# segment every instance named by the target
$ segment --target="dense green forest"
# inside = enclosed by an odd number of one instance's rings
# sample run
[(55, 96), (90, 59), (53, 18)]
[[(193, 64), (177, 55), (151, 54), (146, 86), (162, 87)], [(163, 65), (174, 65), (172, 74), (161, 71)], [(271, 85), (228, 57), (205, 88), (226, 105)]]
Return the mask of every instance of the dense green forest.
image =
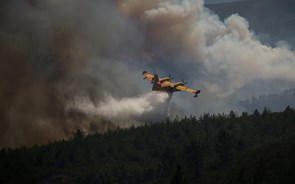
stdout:
[(282, 112), (272, 112), (266, 107), (263, 112), (256, 111), (252, 114), (243, 113), (239, 115), (232, 111), (228, 114), (205, 114), (199, 118), (193, 117), (187, 117), (183, 119), (167, 120), (154, 124), (140, 127), (132, 127), (128, 129), (119, 129), (103, 134), (96, 134), (84, 136), (81, 131), (77, 131), (71, 140), (56, 141), (43, 146), (36, 146), (28, 148), (4, 149), (0, 150), (0, 183), (99, 183), (209, 183), (231, 183), (235, 184), (250, 183), (256, 184), (269, 183), (295, 183), (295, 110), (288, 107)]

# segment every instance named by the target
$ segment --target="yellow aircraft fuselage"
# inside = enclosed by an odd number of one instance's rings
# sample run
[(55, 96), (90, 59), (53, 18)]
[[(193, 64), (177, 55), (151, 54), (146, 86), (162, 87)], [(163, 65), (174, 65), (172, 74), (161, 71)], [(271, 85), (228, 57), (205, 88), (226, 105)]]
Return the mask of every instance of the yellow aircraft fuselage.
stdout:
[(172, 78), (168, 77), (163, 78), (159, 78), (157, 74), (153, 75), (148, 73), (148, 72), (145, 71), (141, 74), (143, 75), (145, 80), (152, 81), (150, 82), (153, 83), (152, 91), (161, 91), (169, 93), (171, 93), (171, 94), (178, 91), (182, 91), (189, 92), (195, 95), (194, 96), (194, 97), (198, 97), (198, 95), (200, 92), (200, 90), (196, 90), (186, 87), (184, 82), (179, 82), (175, 83), (171, 82)]

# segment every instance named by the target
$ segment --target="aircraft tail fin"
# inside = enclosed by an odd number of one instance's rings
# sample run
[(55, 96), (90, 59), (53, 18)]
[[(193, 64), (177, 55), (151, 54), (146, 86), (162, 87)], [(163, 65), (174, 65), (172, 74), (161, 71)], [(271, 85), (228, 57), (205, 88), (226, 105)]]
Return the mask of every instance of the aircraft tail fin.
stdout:
[(152, 82), (154, 83), (154, 84), (159, 82), (159, 78), (157, 74), (155, 74)]
[(154, 77), (152, 81), (153, 85), (152, 91), (153, 90), (154, 91), (159, 91), (161, 88), (159, 84), (159, 78), (157, 74), (154, 74)]

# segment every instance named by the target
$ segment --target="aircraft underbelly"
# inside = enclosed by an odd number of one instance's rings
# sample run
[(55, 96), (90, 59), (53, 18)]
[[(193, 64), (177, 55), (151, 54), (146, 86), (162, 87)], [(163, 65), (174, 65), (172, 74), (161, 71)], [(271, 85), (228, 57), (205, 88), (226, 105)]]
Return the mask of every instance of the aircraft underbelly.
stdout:
[(175, 88), (167, 87), (163, 87), (154, 85), (152, 89), (154, 91), (159, 91), (172, 93), (171, 92), (179, 91), (174, 89)]

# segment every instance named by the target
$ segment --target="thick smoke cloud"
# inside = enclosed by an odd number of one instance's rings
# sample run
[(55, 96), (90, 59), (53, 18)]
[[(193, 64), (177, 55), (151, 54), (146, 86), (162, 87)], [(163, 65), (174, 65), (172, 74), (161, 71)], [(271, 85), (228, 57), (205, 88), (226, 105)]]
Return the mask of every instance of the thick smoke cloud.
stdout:
[(160, 67), (165, 66), (166, 73), (175, 73), (180, 76), (189, 79), (192, 85), (199, 87), (203, 90), (202, 97), (195, 103), (190, 103), (186, 98), (176, 99), (180, 105), (187, 106), (195, 113), (200, 114), (204, 112), (225, 112), (231, 109), (240, 109), (237, 105), (237, 101), (249, 98), (256, 95), (272, 92), (279, 92), (283, 90), (294, 86), (294, 68), (295, 56), (294, 52), (290, 50), (287, 44), (282, 44), (278, 47), (274, 48), (261, 44), (249, 27), (248, 21), (236, 14), (230, 16), (223, 22), (213, 13), (209, 10), (203, 7), (203, 1), (184, 1), (180, 2), (172, 1), (168, 1), (154, 2), (153, 7), (148, 1), (142, 1), (141, 7), (148, 7), (140, 14), (134, 9), (123, 7), (134, 7), (134, 1), (130, 0), (128, 1), (120, 1), (119, 5), (124, 13), (136, 20), (138, 24), (143, 26), (145, 31), (144, 45), (146, 50), (153, 59), (161, 62), (161, 64), (154, 62)]
[[(86, 1), (72, 0), (8, 0), (0, 2), (0, 89), (0, 146), (19, 146), (45, 143), (52, 140), (69, 138), (78, 128), (85, 132), (103, 132), (118, 127), (127, 127), (165, 118), (169, 98), (163, 94), (147, 93), (151, 87), (140, 78), (141, 71), (146, 70), (164, 75), (171, 73), (178, 79), (187, 79), (190, 86), (202, 89), (202, 96), (193, 102), (190, 94), (174, 94), (173, 115), (193, 113), (197, 115), (207, 112), (221, 112), (239, 108), (236, 103), (253, 95), (281, 90), (294, 86), (294, 70), (295, 54), (284, 44), (276, 48), (271, 48), (260, 43), (249, 29), (247, 20), (237, 15), (230, 16), (223, 22), (215, 15), (203, 6), (203, 1), (151, 0), (90, 0)], [(272, 89), (279, 80), (280, 88)]]
[[(140, 42), (140, 35), (133, 25), (120, 15), (112, 1), (90, 1), (84, 2), (76, 0), (58, 1), (54, 0), (40, 1), (29, 1), (15, 0), (1, 2), (1, 22), (0, 37), (1, 57), (0, 70), (1, 75), (0, 82), (0, 99), (1, 103), (0, 116), (0, 146), (18, 146), (45, 143), (52, 140), (70, 137), (78, 128), (86, 132), (94, 131), (103, 132), (120, 125), (99, 114), (89, 114), (84, 111), (70, 108), (71, 104), (77, 104), (76, 99), (81, 98), (87, 99), (94, 105), (106, 100), (105, 94), (108, 94), (108, 99), (134, 96), (143, 92), (138, 86), (136, 79), (140, 77), (140, 72), (129, 70), (126, 63), (132, 64), (132, 57), (136, 55)], [(149, 105), (149, 111), (154, 107)]]

